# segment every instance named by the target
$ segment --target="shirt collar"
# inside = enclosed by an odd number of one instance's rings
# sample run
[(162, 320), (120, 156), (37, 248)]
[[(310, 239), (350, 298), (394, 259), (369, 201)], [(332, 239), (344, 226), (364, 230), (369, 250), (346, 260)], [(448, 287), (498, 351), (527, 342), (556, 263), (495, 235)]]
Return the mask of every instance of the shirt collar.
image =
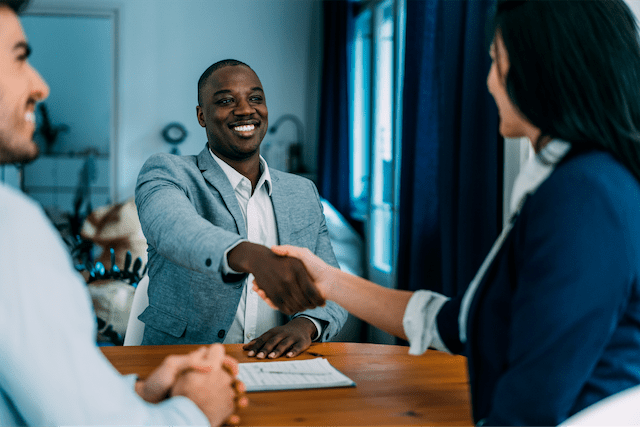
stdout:
[(513, 188), (510, 207), (512, 216), (518, 212), (522, 207), (527, 195), (534, 193), (538, 187), (542, 184), (555, 168), (558, 163), (566, 154), (571, 146), (568, 142), (558, 139), (553, 139), (537, 154), (529, 157), (527, 161), (522, 167), (515, 181)]
[[(234, 191), (243, 179), (249, 180), (228, 164), (214, 154), (210, 148), (208, 148), (209, 152), (213, 158), (222, 169), (230, 182)], [(269, 169), (265, 159), (260, 155), (260, 167), (261, 175), (256, 187), (256, 190), (260, 188), (264, 183), (268, 195), (271, 196), (272, 190), (272, 183)]]

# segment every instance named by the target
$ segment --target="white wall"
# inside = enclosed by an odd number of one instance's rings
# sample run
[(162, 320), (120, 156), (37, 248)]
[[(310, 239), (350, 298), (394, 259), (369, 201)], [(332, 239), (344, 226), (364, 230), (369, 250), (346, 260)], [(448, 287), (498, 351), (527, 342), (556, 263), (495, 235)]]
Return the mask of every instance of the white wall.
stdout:
[[(187, 140), (179, 147), (182, 154), (197, 154), (204, 146), (206, 135), (196, 121), (197, 81), (202, 72), (211, 64), (221, 59), (232, 58), (246, 62), (256, 71), (263, 84), (272, 124), (281, 114), (292, 113), (300, 117), (305, 126), (305, 165), (315, 170), (321, 50), (320, 5), (318, 0), (133, 0), (122, 1), (102, 0), (32, 0), (31, 7), (100, 8), (118, 8), (120, 12), (117, 103), (118, 109), (118, 168), (117, 172), (118, 202), (133, 196), (137, 175), (144, 161), (153, 153), (170, 151), (171, 147), (162, 140), (160, 132), (167, 123), (177, 121), (185, 125), (189, 133)], [(278, 131), (274, 138), (294, 141), (296, 133), (293, 126), (286, 124)]]

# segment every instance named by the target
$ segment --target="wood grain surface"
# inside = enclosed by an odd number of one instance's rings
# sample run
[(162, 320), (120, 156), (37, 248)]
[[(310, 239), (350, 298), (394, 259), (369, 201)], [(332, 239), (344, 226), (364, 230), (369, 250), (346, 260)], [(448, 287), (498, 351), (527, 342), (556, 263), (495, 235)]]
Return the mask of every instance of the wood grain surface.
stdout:
[[(249, 407), (240, 411), (241, 425), (417, 425), (472, 425), (466, 359), (461, 356), (454, 356), (436, 351), (429, 351), (421, 356), (408, 355), (408, 347), (373, 344), (351, 343), (316, 343), (296, 359), (324, 357), (335, 367), (356, 382), (356, 388), (338, 388), (248, 393)], [(169, 354), (184, 354), (199, 347), (194, 346), (155, 346), (103, 347), (102, 351), (120, 373), (125, 374), (135, 373), (144, 378)], [(241, 363), (259, 361), (254, 358), (247, 357), (240, 344), (225, 345), (228, 353)]]

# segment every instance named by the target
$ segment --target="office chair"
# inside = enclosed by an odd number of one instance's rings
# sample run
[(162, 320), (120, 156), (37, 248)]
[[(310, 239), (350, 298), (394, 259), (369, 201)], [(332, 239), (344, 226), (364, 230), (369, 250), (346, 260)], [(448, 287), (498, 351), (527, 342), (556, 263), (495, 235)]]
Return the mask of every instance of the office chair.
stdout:
[(608, 397), (586, 408), (564, 421), (560, 426), (603, 426), (610, 425), (623, 426), (640, 425), (640, 386), (635, 386)]
[(130, 313), (124, 338), (123, 346), (136, 346), (141, 344), (142, 339), (145, 327), (144, 323), (137, 318), (145, 309), (149, 303), (147, 291), (149, 279), (149, 275), (145, 275), (139, 282), (135, 290)]

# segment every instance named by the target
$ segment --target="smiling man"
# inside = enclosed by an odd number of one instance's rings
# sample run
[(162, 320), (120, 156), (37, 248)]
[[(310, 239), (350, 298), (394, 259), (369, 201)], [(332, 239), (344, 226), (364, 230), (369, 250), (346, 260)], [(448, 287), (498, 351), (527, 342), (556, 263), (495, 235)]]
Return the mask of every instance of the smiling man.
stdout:
[(1, 12), (4, 24), (2, 28), (1, 48), (4, 55), (0, 63), (0, 129), (0, 163), (22, 163), (34, 160), (39, 154), (38, 146), (31, 140), (35, 130), (35, 106), (37, 102), (47, 97), (49, 93), (49, 88), (36, 71), (26, 62), (31, 50), (23, 34), (22, 29), (18, 21), (6, 5), (2, 6)]
[[(155, 155), (149, 158), (140, 172), (136, 189), (136, 202), (143, 230), (149, 245), (149, 305), (139, 318), (146, 324), (142, 344), (244, 343), (249, 356), (276, 358), (281, 356), (294, 357), (309, 347), (313, 340), (327, 341), (337, 334), (346, 320), (346, 311), (330, 301), (324, 307), (303, 311), (324, 303), (299, 260), (277, 256), (269, 249), (273, 245), (287, 243), (308, 248), (331, 265), (337, 266), (317, 191), (313, 183), (305, 178), (271, 169), (260, 155), (260, 145), (268, 129), (268, 113), (265, 94), (258, 76), (248, 65), (236, 60), (224, 60), (211, 65), (199, 78), (197, 116), (199, 124), (206, 129), (207, 145), (197, 156)], [(259, 279), (264, 290), (271, 298), (284, 303), (281, 312), (272, 309), (253, 292), (251, 285), (254, 277)]]

